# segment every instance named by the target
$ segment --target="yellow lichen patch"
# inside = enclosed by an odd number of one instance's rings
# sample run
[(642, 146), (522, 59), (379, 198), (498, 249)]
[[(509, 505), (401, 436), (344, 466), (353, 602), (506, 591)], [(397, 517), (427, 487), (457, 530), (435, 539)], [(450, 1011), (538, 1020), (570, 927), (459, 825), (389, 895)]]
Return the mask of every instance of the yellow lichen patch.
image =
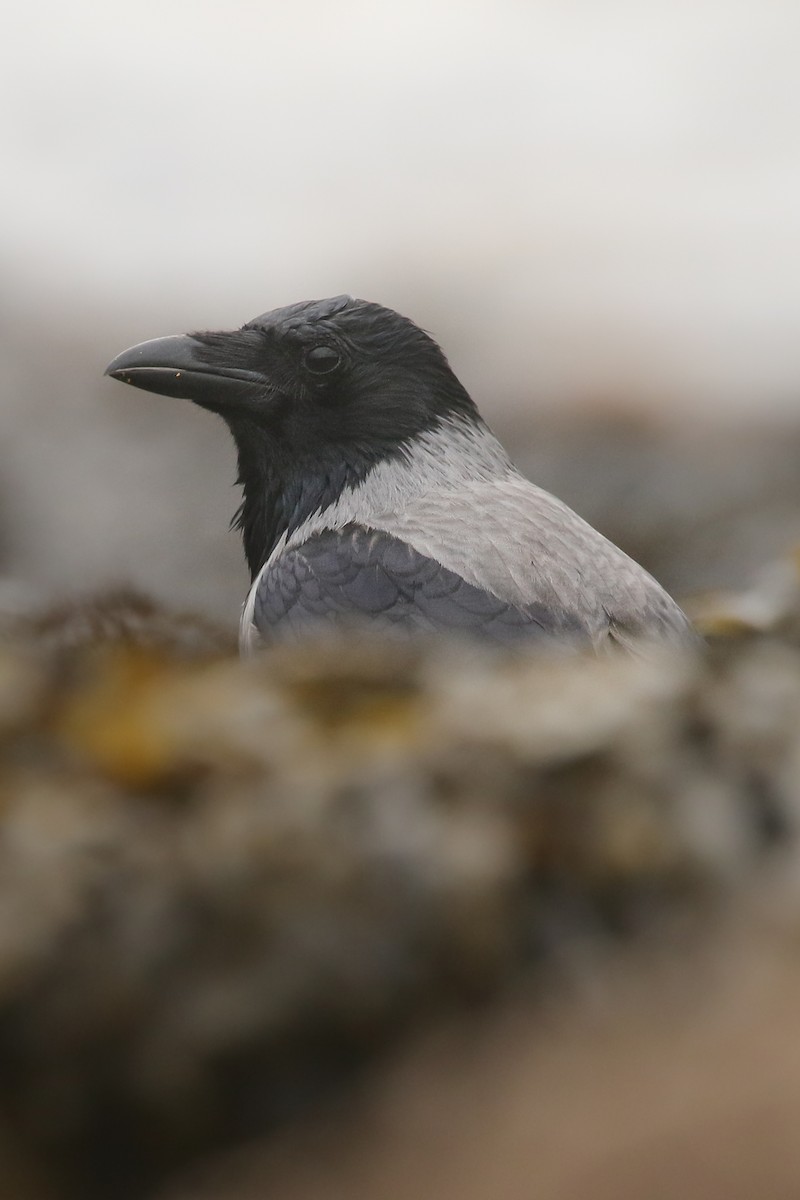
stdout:
[(728, 638), (738, 638), (747, 637), (759, 631), (758, 627), (748, 618), (735, 612), (731, 612), (722, 609), (699, 614), (693, 617), (693, 625), (703, 637)]
[(360, 732), (391, 740), (404, 741), (418, 731), (420, 724), (420, 710), (417, 697), (413, 690), (394, 685), (390, 680), (379, 684), (356, 678), (338, 677), (296, 682), (288, 688), (295, 701), (323, 730), (335, 735)]
[(313, 640), (306, 646), (278, 649), (269, 657), (269, 678), (293, 706), (298, 717), (320, 736), (326, 746), (359, 747), (365, 752), (382, 747), (389, 748), (415, 747), (425, 735), (429, 712), (426, 690), (418, 676), (420, 657), (418, 648), (367, 638), (342, 642), (336, 638)]
[(54, 718), (57, 737), (77, 757), (89, 761), (104, 773), (123, 784), (150, 787), (180, 768), (174, 731), (161, 717), (161, 700), (165, 691), (173, 687), (176, 679), (198, 671), (137, 648), (118, 646), (88, 657), (81, 680), (68, 691)]

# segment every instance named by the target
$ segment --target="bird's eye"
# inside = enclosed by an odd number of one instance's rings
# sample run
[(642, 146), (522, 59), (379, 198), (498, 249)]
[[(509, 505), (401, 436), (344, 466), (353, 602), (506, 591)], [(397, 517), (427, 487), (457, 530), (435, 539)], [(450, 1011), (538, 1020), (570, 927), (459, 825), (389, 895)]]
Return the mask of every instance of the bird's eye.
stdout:
[(322, 345), (314, 347), (307, 351), (304, 357), (304, 365), (313, 375), (327, 375), (334, 371), (341, 364), (341, 356), (338, 351), (331, 347)]

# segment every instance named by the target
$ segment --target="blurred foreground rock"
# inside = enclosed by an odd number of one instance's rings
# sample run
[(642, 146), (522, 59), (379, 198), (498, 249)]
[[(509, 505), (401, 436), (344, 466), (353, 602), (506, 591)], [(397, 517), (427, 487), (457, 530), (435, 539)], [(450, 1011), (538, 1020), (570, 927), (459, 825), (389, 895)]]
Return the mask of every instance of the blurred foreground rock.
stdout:
[(445, 1200), (665, 1200), (752, 1200), (795, 1200), (800, 1172), (797, 1126), (800, 1115), (800, 1056), (796, 1050), (800, 979), (794, 904), (794, 930), (773, 911), (753, 917), (751, 904), (745, 914), (737, 907), (735, 925), (714, 923), (701, 940), (657, 953), (650, 943), (614, 967), (585, 952), (582, 970), (569, 988), (550, 986), (545, 999), (520, 994), (419, 1037), (338, 1108), (195, 1171), (159, 1195), (160, 1200), (404, 1200), (422, 1196)]
[[(793, 885), (800, 776), (800, 606), (790, 586), (769, 621), (723, 620), (707, 654), (696, 659), (510, 657), (455, 643), (381, 644), (365, 639), (284, 648), (245, 666), (234, 659), (224, 632), (125, 596), (102, 598), (6, 626), (0, 656), (0, 1194), (27, 1200), (151, 1196), (164, 1186), (180, 1198), (527, 1196), (538, 1177), (537, 1197), (739, 1195), (700, 1188), (701, 1172), (680, 1192), (649, 1158), (642, 1190), (623, 1190), (613, 1156), (628, 1164), (633, 1141), (689, 1168), (707, 1141), (703, 1121), (716, 1122), (719, 1146), (738, 1136), (718, 1106), (755, 1078), (764, 1103), (783, 1103), (771, 1085), (774, 1071), (800, 1092), (800, 1066), (779, 1056), (796, 984), (800, 900)], [(796, 1195), (800, 1174), (774, 1145), (755, 1194)], [(175, 1173), (256, 1134), (272, 1137), (265, 1147), (178, 1182)], [(788, 1172), (795, 1192), (770, 1188), (768, 1168)], [(720, 1033), (714, 996), (740, 1014)], [(748, 1008), (753, 965), (769, 961), (757, 978), (760, 1002)], [(767, 1126), (784, 1130), (785, 1106)]]

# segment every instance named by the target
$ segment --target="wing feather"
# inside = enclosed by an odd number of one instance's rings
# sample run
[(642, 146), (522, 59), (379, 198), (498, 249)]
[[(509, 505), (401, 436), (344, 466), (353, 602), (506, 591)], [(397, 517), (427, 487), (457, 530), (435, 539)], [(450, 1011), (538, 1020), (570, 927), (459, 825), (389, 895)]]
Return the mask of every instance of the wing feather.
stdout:
[(503, 644), (543, 635), (570, 635), (588, 641), (591, 632), (575, 612), (537, 602), (521, 606), (479, 587), (394, 536), (353, 524), (337, 530), (323, 530), (299, 545), (285, 550), (263, 570), (256, 584), (252, 607), (252, 621), (260, 636), (270, 638), (288, 630), (293, 633), (317, 624), (336, 625), (363, 617), (410, 631), (463, 630)]

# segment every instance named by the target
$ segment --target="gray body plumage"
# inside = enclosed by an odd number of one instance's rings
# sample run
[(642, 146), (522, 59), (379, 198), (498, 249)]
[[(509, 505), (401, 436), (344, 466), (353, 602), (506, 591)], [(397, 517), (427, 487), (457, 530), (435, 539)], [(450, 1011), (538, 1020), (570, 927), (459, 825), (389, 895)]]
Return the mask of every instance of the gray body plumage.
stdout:
[(345, 491), (327, 508), (314, 514), (290, 536), (283, 537), (256, 578), (243, 609), (239, 638), (243, 652), (250, 653), (262, 639), (358, 615), (408, 629), (428, 632), (447, 628), (478, 633), (500, 642), (555, 635), (601, 647), (610, 640), (626, 644), (637, 638), (684, 640), (691, 636), (685, 615), (661, 586), (638, 564), (555, 497), (521, 477), (488, 427), (456, 418), (415, 440), (402, 460), (376, 466), (359, 486)]
[(364, 622), (407, 632), (455, 630), (504, 643), (553, 637), (600, 649), (615, 642), (630, 646), (642, 639), (684, 642), (694, 637), (683, 612), (648, 573), (557, 499), (520, 476), (434, 341), (407, 318), (372, 303), (343, 296), (267, 312), (238, 330), (157, 339), (125, 351), (107, 369), (114, 377), (148, 390), (189, 398), (224, 417), (236, 441), (244, 502), (237, 517), (253, 582), (242, 613), (240, 644), (246, 654), (261, 642), (300, 634), (317, 627)]

